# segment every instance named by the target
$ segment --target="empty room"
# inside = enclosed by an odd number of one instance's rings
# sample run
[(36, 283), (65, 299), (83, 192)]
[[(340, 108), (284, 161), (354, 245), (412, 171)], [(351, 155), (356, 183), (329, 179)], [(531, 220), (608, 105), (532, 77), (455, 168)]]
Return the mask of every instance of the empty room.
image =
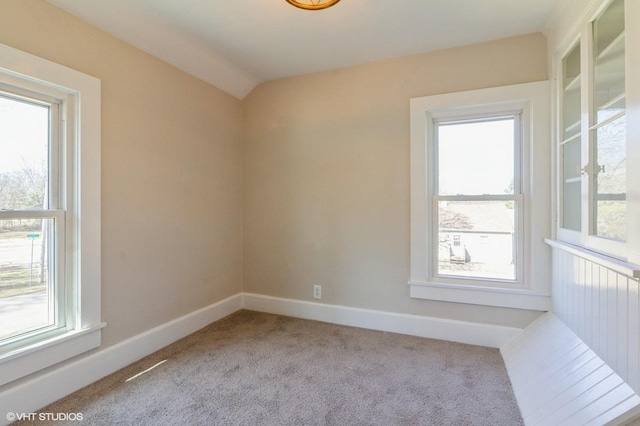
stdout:
[(439, 425), (625, 425), (640, 422), (640, 166), (640, 72), (640, 0), (0, 0), (0, 424)]

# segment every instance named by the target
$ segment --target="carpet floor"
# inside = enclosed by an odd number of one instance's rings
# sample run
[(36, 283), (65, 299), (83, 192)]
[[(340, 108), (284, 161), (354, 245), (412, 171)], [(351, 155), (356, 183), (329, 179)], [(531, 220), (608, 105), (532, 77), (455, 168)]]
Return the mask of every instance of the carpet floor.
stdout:
[[(343, 326), (243, 310), (229, 316), (43, 409), (40, 413), (81, 413), (83, 421), (53, 421), (49, 424), (90, 425), (430, 425), (519, 425), (523, 424), (500, 353), (495, 349)], [(36, 421), (40, 426), (48, 422)]]

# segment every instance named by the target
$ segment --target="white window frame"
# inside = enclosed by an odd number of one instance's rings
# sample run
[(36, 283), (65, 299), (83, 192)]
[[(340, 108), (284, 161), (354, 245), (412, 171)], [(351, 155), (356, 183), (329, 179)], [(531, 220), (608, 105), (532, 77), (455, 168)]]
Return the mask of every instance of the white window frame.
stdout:
[[(40, 217), (50, 215), (60, 222), (64, 246), (57, 251), (59, 268), (65, 271), (61, 304), (64, 308), (65, 328), (56, 330), (51, 334), (35, 334), (21, 342), (0, 348), (0, 386), (9, 383), (45, 368), (98, 347), (101, 341), (101, 330), (105, 324), (100, 321), (101, 310), (100, 301), (101, 272), (100, 223), (100, 80), (95, 78), (5, 45), (0, 44), (0, 85), (11, 92), (24, 91), (55, 99), (59, 109), (60, 118), (59, 141), (61, 158), (57, 163), (66, 169), (60, 174), (66, 180), (62, 184), (63, 211), (46, 212), (22, 212), (21, 215)], [(7, 217), (15, 217), (15, 213), (7, 212)]]
[[(549, 81), (529, 83), (416, 98), (410, 100), (411, 120), (411, 260), (410, 297), (424, 299), (525, 309), (549, 310), (551, 306), (550, 294), (549, 251), (544, 242), (544, 238), (550, 231), (550, 146)], [(438, 277), (435, 265), (437, 242), (437, 226), (432, 187), (433, 171), (434, 120), (453, 119), (484, 115), (495, 116), (502, 113), (511, 114), (518, 113), (522, 121), (522, 132), (520, 169), (514, 171), (520, 178), (520, 197), (518, 246), (520, 261), (517, 281)]]

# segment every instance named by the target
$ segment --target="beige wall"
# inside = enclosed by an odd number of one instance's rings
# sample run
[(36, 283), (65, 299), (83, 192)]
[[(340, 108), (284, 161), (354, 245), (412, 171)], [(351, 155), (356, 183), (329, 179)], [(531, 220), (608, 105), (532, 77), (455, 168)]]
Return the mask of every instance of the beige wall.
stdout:
[(546, 38), (539, 33), (486, 43), (396, 59), (339, 70), (263, 83), (244, 100), (243, 233), (244, 291), (300, 300), (312, 300), (312, 284), (323, 285), (323, 303), (498, 324), (524, 326), (536, 316), (535, 312), (409, 299), (408, 289), (410, 237), (409, 138), (409, 98), (547, 79)]
[[(242, 102), (100, 31), (41, 0), (2, 0), (0, 19), (0, 42), (102, 79), (102, 317), (108, 324), (102, 335), (106, 347), (241, 291), (310, 301), (312, 284), (323, 285), (323, 303), (500, 324), (525, 325), (536, 313), (505, 309), (414, 300), (408, 298), (409, 246), (409, 98), (456, 91), (547, 79), (546, 38), (537, 34), (403, 58), (313, 75), (278, 80), (260, 85)], [(241, 224), (244, 228), (241, 253)], [(244, 129), (244, 155), (241, 141)]]
[(211, 86), (86, 24), (41, 0), (3, 0), (0, 15), (0, 42), (94, 76), (102, 80), (102, 320), (108, 323), (102, 334), (105, 347), (213, 303), (241, 291), (241, 142), (242, 108), (238, 100)]

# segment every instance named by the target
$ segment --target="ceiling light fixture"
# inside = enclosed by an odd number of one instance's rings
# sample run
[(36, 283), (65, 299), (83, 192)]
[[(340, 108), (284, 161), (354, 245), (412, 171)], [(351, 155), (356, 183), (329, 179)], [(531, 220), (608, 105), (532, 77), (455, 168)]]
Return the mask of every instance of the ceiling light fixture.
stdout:
[(290, 4), (294, 6), (302, 9), (311, 10), (318, 10), (328, 8), (334, 5), (341, 0), (285, 0)]

